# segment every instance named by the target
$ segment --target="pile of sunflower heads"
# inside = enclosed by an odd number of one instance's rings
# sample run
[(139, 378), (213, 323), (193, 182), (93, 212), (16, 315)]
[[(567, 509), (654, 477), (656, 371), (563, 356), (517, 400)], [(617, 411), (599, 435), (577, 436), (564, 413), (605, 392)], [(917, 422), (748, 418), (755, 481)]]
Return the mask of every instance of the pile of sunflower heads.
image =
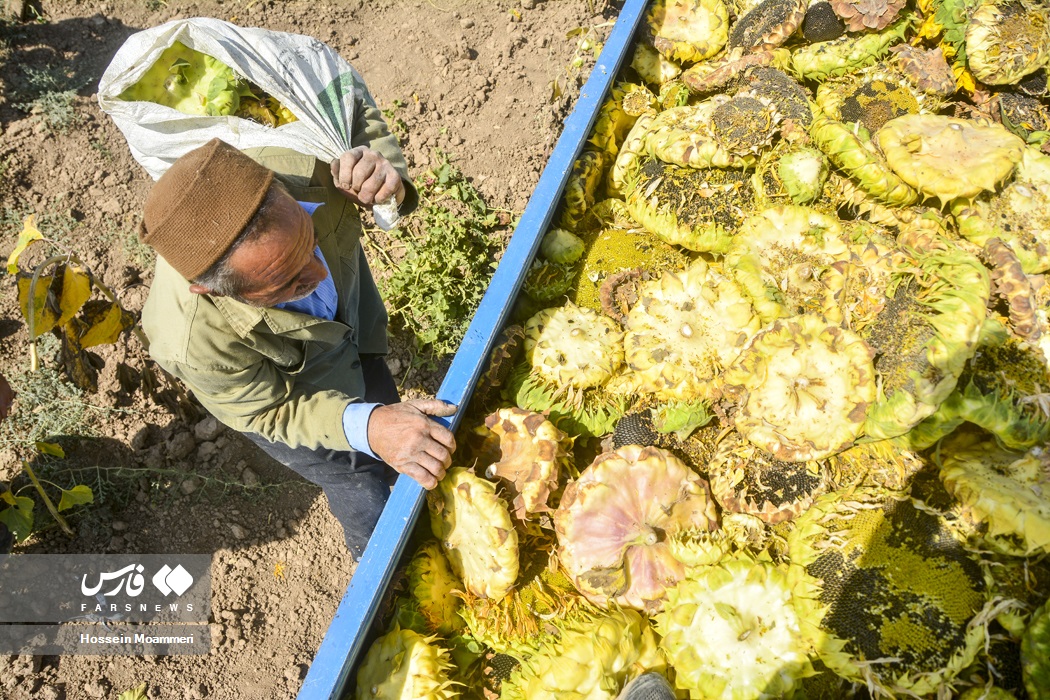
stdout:
[(190, 48), (178, 40), (161, 53), (142, 78), (121, 93), (120, 99), (127, 101), (145, 101), (159, 104), (189, 115), (204, 116), (234, 116), (275, 128), (298, 120), (294, 114), (278, 100), (216, 58)]
[(504, 329), (457, 442), (456, 466), (428, 498), (433, 538), (415, 553), (390, 616), (392, 626), (363, 662), (357, 697), (615, 698), (626, 682), (645, 671), (665, 674), (683, 698), (1050, 697), (1050, 452), (1050, 284), (1050, 171), (1047, 72), (1050, 38), (1047, 7), (1027, 0), (736, 0), (666, 0), (652, 3), (633, 54), (599, 113), (514, 310), (518, 324)]

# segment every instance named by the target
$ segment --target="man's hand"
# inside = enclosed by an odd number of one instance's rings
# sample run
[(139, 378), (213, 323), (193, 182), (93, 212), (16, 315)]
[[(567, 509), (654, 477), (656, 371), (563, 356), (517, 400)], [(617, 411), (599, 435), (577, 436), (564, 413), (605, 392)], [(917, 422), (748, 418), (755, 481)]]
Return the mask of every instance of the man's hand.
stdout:
[(405, 188), (400, 176), (390, 162), (377, 152), (362, 145), (344, 153), (331, 163), (331, 170), (335, 186), (353, 202), (366, 208), (371, 208), (374, 204), (388, 201), (394, 195), (399, 206), (405, 196)]
[(452, 416), (458, 407), (436, 399), (418, 399), (395, 404), (378, 406), (371, 413), (367, 427), (367, 436), (371, 450), (395, 470), (412, 478), (427, 490), (434, 489), (451, 463), (451, 457), (456, 447), (453, 433), (427, 416)]

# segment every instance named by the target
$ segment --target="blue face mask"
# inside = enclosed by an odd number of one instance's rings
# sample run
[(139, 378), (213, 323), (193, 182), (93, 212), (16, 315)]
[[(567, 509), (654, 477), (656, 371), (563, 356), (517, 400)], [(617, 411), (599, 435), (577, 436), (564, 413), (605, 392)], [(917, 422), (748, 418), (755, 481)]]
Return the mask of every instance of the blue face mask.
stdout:
[(324, 204), (323, 202), (321, 203), (305, 202), (296, 200), (297, 202), (308, 214), (312, 216), (316, 210)]

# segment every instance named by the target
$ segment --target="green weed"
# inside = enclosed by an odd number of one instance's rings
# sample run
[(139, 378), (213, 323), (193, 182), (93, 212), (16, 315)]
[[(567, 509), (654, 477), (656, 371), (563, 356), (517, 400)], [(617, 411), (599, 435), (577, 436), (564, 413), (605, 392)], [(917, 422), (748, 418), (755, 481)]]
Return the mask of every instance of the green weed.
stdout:
[(391, 133), (397, 138), (400, 143), (403, 143), (408, 133), (408, 128), (406, 122), (398, 116), (398, 111), (405, 106), (405, 103), (399, 99), (395, 99), (391, 107), (381, 110), (382, 113)]
[[(94, 406), (88, 403), (79, 389), (66, 381), (55, 369), (45, 367), (36, 372), (27, 372), (7, 377), (17, 396), (15, 410), (0, 425), (0, 451), (10, 450), (23, 456), (35, 453), (35, 443), (56, 435), (88, 436), (94, 434), (94, 427), (100, 416), (114, 410)], [(42, 337), (41, 341), (54, 338), (48, 335)], [(45, 346), (41, 354), (48, 354)]]
[(0, 215), (0, 237), (7, 239), (14, 238), (22, 230), (25, 218), (30, 214), (36, 213), (36, 225), (40, 230), (48, 232), (48, 237), (62, 244), (68, 244), (72, 239), (71, 233), (80, 226), (80, 222), (74, 217), (67, 205), (64, 209), (60, 206), (62, 200), (56, 200), (51, 203), (36, 207), (23, 200), (14, 205), (5, 204)]
[(15, 107), (29, 114), (37, 116), (45, 123), (50, 130), (63, 133), (81, 121), (74, 104), (80, 85), (74, 83), (71, 75), (58, 68), (47, 68), (43, 69), (27, 66), (23, 73), (25, 86), (19, 93), (22, 101), (15, 103)]
[(112, 161), (114, 157), (112, 152), (106, 143), (102, 139), (90, 139), (89, 145), (106, 161)]
[(391, 242), (387, 260), (379, 263), (390, 275), (380, 283), (382, 293), (390, 309), (393, 323), (412, 333), (418, 352), (431, 363), (456, 350), (491, 277), (501, 242), (494, 232), (505, 223), (497, 212), (489, 208), (458, 169), (442, 157), (442, 164), (423, 175), (417, 182), (421, 203), (416, 211), (404, 219), (398, 228), (388, 232)]
[(156, 260), (156, 254), (153, 248), (141, 242), (135, 230), (131, 230), (123, 237), (123, 253), (126, 260), (138, 269), (143, 271), (151, 269), (154, 265)]

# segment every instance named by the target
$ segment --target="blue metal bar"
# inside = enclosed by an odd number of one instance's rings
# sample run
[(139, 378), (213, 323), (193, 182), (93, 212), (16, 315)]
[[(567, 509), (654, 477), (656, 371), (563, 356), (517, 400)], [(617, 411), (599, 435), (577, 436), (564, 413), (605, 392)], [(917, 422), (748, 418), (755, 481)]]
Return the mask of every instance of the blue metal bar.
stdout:
[[(436, 397), (464, 408), (484, 368), (492, 344), (510, 314), (511, 308), (557, 205), (566, 182), (601, 105), (624, 58), (648, 0), (627, 0), (564, 128)], [(347, 686), (348, 677), (362, 650), (365, 637), (401, 557), (421, 509), (425, 492), (410, 477), (400, 476), (301, 687), (297, 700), (340, 700)], [(449, 419), (438, 419), (454, 430), (460, 421), (462, 410)]]

